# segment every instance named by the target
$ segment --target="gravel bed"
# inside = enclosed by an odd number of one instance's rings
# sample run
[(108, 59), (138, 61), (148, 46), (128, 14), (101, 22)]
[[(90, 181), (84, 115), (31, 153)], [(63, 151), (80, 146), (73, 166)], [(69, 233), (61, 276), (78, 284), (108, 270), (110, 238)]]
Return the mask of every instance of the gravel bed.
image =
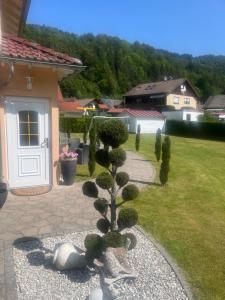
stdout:
[[(60, 272), (55, 270), (52, 266), (52, 252), (57, 244), (64, 242), (70, 242), (83, 249), (83, 243), (85, 236), (90, 232), (77, 232), (60, 236), (56, 236), (37, 240), (18, 243), (13, 249), (14, 263), (16, 278), (18, 297), (19, 300), (39, 300), (43, 299), (48, 300), (59, 299), (68, 300), (77, 299), (81, 300), (86, 299), (91, 289), (96, 288), (100, 286), (99, 275), (87, 270), (76, 270)], [(182, 286), (176, 275), (166, 260), (148, 238), (136, 229), (131, 230), (137, 236), (138, 243), (136, 248), (128, 252), (128, 261), (130, 265), (138, 274), (138, 278), (134, 281), (121, 281), (117, 286), (121, 293), (120, 299), (126, 300), (130, 299), (141, 300), (145, 299), (166, 300), (181, 300), (188, 299)]]

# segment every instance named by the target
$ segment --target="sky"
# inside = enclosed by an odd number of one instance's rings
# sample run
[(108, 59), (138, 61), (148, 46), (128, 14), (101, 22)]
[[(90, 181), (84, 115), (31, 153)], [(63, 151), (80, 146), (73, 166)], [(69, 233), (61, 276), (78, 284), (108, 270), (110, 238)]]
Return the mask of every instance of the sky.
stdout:
[(119, 0), (32, 0), (27, 22), (28, 23), (44, 25), (55, 27), (59, 29), (77, 34), (91, 33), (96, 34), (105, 34), (118, 37), (131, 42), (137, 41), (148, 44), (154, 47), (182, 54), (187, 53), (195, 56), (208, 54), (221, 55), (225, 55), (225, 0)]

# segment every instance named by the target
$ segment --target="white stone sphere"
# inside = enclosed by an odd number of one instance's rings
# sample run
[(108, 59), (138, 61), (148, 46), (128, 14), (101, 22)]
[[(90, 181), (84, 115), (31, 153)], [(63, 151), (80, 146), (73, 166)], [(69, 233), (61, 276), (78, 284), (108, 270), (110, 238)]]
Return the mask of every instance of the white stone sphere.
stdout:
[(90, 293), (89, 296), (89, 300), (103, 300), (103, 294), (102, 289), (98, 288), (95, 288), (97, 289), (93, 289)]

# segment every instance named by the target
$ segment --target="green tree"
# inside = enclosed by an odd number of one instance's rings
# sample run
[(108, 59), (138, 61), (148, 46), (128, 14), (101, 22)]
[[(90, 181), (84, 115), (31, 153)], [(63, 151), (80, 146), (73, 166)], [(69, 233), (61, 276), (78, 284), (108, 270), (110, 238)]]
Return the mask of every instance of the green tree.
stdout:
[(166, 136), (162, 145), (162, 160), (159, 177), (160, 177), (160, 181), (162, 185), (165, 185), (167, 183), (168, 179), (168, 174), (170, 169), (170, 165), (171, 149), (171, 142), (169, 136)]
[(140, 146), (140, 142), (141, 134), (140, 136), (141, 129), (141, 125), (139, 124), (138, 123), (137, 130), (135, 141), (135, 145), (136, 151), (139, 151)]
[(157, 161), (159, 161), (161, 157), (161, 146), (162, 148), (161, 141), (161, 131), (159, 127), (156, 133), (155, 148), (155, 154)]

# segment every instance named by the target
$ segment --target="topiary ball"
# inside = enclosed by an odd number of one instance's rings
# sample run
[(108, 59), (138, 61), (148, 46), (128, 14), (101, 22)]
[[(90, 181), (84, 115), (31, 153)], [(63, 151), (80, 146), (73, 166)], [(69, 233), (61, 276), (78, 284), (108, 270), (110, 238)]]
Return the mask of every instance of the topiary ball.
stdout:
[(101, 213), (102, 214), (106, 214), (108, 209), (108, 202), (107, 200), (103, 198), (98, 198), (100, 199), (95, 200), (94, 205), (95, 209)]
[(132, 184), (130, 184), (128, 185), (123, 188), (122, 195), (123, 200), (126, 201), (134, 200), (138, 196), (139, 192), (139, 191), (136, 185)]
[(104, 121), (101, 125), (99, 129), (99, 137), (103, 144), (105, 145), (112, 146), (112, 148), (116, 148), (127, 141), (128, 137), (128, 132), (127, 127), (123, 122), (119, 120), (112, 119), (110, 120)]
[(95, 183), (90, 181), (88, 181), (84, 183), (82, 187), (83, 194), (89, 197), (97, 198), (98, 196), (98, 191), (97, 187)]
[(123, 235), (125, 247), (129, 250), (131, 250), (136, 247), (137, 241), (137, 239), (135, 235), (131, 233), (127, 233), (123, 234)]
[(105, 149), (101, 149), (97, 151), (95, 155), (95, 159), (98, 164), (106, 168), (109, 168), (110, 164), (109, 157), (109, 155), (108, 151), (104, 150)]
[(117, 167), (119, 167), (123, 165), (126, 159), (126, 152), (121, 148), (116, 148), (109, 152), (109, 159), (110, 163), (111, 163)]
[(105, 248), (111, 247), (114, 248), (123, 247), (124, 245), (124, 239), (122, 235), (118, 232), (114, 231), (110, 231), (112, 232), (109, 232), (103, 237), (104, 243)]
[(100, 219), (98, 220), (96, 225), (99, 231), (100, 231), (105, 234), (107, 233), (110, 227), (110, 222), (108, 220), (101, 218), (103, 219)]
[(84, 243), (85, 247), (86, 248), (88, 252), (90, 257), (100, 257), (102, 252), (104, 248), (104, 242), (102, 237), (96, 234), (88, 234), (85, 239)]
[(125, 209), (121, 209), (119, 213), (117, 223), (120, 230), (124, 229), (125, 228), (131, 228), (133, 226), (137, 224), (138, 218), (138, 214), (136, 210), (132, 208), (123, 208)]
[(128, 183), (129, 179), (129, 175), (125, 172), (118, 172), (116, 175), (116, 182), (119, 187), (123, 187), (124, 186)]
[(103, 172), (99, 174), (96, 179), (96, 184), (103, 189), (107, 189), (107, 190), (111, 188), (113, 185), (114, 181), (112, 176), (107, 172)]

